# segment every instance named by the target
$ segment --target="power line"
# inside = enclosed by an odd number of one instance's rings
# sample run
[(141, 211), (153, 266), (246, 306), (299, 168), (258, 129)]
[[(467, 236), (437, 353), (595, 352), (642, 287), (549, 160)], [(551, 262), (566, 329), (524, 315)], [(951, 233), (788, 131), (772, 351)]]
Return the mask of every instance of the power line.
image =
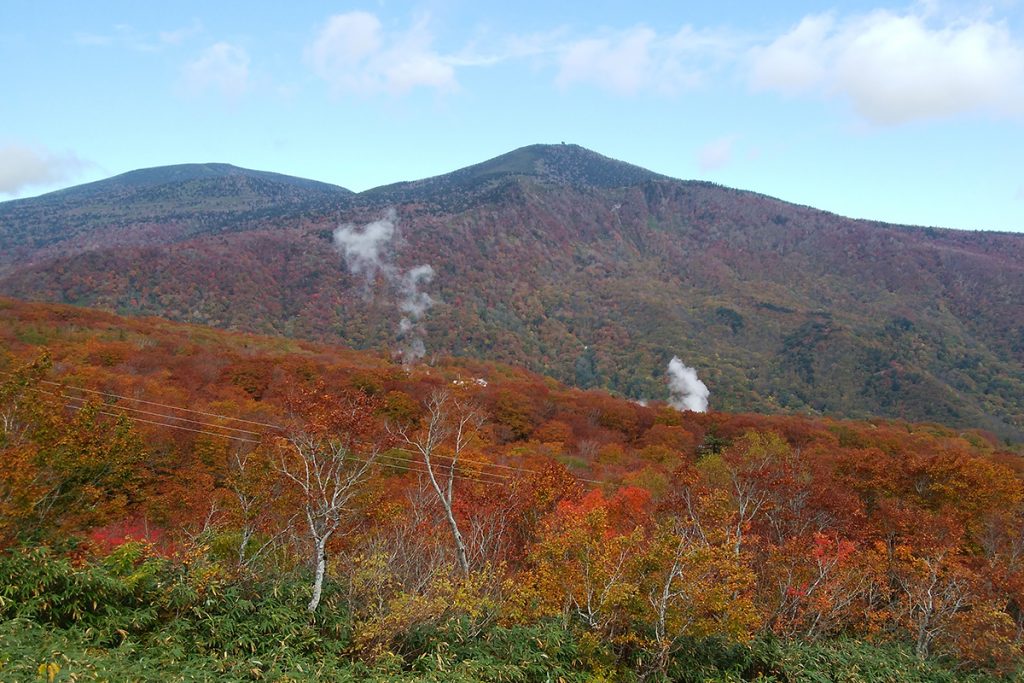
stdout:
[[(488, 466), (501, 468), (518, 472), (532, 474), (540, 474), (540, 471), (530, 468), (513, 466), (468, 459), (463, 458), (459, 458), (460, 462), (468, 464), (475, 464), (484, 467)], [(420, 454), (413, 450), (396, 446), (394, 450), (399, 450), (413, 455), (418, 457)], [(598, 480), (576, 477), (579, 481), (597, 484), (604, 484), (605, 482)], [(434, 453), (431, 457), (441, 458), (453, 460), (453, 456)], [(491, 476), (503, 476), (495, 474)]]
[[(458, 461), (463, 464), (474, 464), (483, 467), (497, 467), (521, 473), (534, 474), (540, 474), (540, 471), (530, 468), (513, 466), (468, 459), (460, 457)], [(395, 450), (412, 455), (412, 460), (419, 462), (422, 454), (414, 450), (400, 446), (394, 446), (388, 450)], [(481, 472), (488, 476), (501, 478), (507, 481), (513, 478), (509, 475), (486, 472)], [(605, 484), (606, 482), (599, 480), (590, 479), (581, 477), (574, 477), (579, 481), (588, 483), (599, 484)], [(456, 460), (453, 456), (435, 453), (430, 457), (451, 460)], [(438, 467), (451, 467), (443, 463), (438, 463)], [(367, 444), (356, 444), (366, 448)]]
[[(260, 443), (260, 440), (247, 439), (226, 434), (207, 431), (188, 427), (149, 420), (137, 417), (133, 417), (102, 410), (96, 408), (97, 413), (117, 418), (122, 417), (128, 417), (136, 422), (141, 422), (164, 427), (225, 438), (237, 441), (249, 443)], [(75, 405), (70, 403), (65, 403), (66, 407), (81, 410), (86, 406)]]
[[(416, 465), (425, 469), (414, 470), (428, 475), (431, 468), (436, 468), (443, 472), (451, 472), (453, 467), (458, 468), (458, 464), (433, 463), (428, 467), (426, 463), (420, 459), (416, 453), (412, 451), (395, 447), (391, 447), (379, 451), (375, 458), (381, 458), (397, 462)], [(456, 478), (475, 481), (483, 483), (504, 483), (512, 480), (512, 476), (482, 471), (475, 473), (454, 474)], [(371, 452), (381, 447), (375, 444), (352, 442), (352, 446)], [(392, 454), (393, 450), (413, 455), (413, 457), (404, 457)], [(349, 457), (357, 451), (352, 448), (346, 448)], [(492, 479), (484, 479), (480, 477), (489, 477)]]
[[(205, 411), (201, 411), (112, 393), (78, 387), (72, 387), (48, 380), (40, 380), (45, 383), (66, 388), (72, 388), (81, 391), (161, 407), (213, 417), (263, 426), (278, 430), (284, 430), (282, 426), (270, 423), (250, 420)], [(524, 472), (537, 475), (538, 471), (533, 469), (490, 462), (467, 459), (462, 460), (467, 464), (478, 465), (482, 467), (492, 467), (517, 472)], [(216, 425), (186, 418), (150, 413), (150, 415), (171, 418), (244, 433), (254, 436), (258, 434), (249, 430), (238, 429), (221, 425)], [(593, 483), (602, 483), (604, 482), (577, 477), (582, 481)], [(418, 455), (415, 451), (398, 447), (397, 450), (401, 450), (414, 455)], [(438, 453), (435, 457), (450, 459), (452, 457)], [(138, 409), (123, 407), (125, 409), (146, 413)]]
[[(114, 393), (81, 387), (74, 387), (67, 384), (50, 380), (38, 380), (42, 383), (61, 388), (71, 389), (102, 396), (136, 402), (153, 406), (159, 407), (211, 417), (215, 417), (281, 430), (283, 428), (279, 425), (193, 409), (127, 396)], [(0, 372), (2, 374), (9, 376), (16, 376), (10, 372)]]
[[(389, 467), (421, 474), (430, 474), (429, 470), (417, 467), (422, 464), (417, 460), (407, 459), (391, 455), (382, 454), (370, 459), (360, 458), (350, 452), (346, 457), (350, 460)], [(134, 421), (158, 426), (225, 438), (245, 443), (261, 443), (260, 441), (221, 433), (187, 427), (178, 425), (110, 412), (96, 407), (96, 413), (118, 418), (124, 416), (128, 417)], [(477, 483), (490, 484), (503, 484), (504, 480), (497, 475), (489, 473), (479, 473), (483, 476), (498, 477), (498, 479), (485, 479), (466, 474), (455, 473), (454, 477), (458, 479)], [(60, 397), (85, 403), (85, 399), (36, 390), (56, 397)], [(80, 410), (86, 406), (67, 402), (65, 407)], [(451, 470), (452, 466), (440, 464), (441, 468)], [(379, 462), (383, 459), (391, 462)], [(171, 416), (171, 419), (181, 419)]]
[[(177, 406), (113, 393), (80, 387), (71, 387), (65, 384), (49, 380), (39, 380), (43, 383), (65, 389), (72, 389), (96, 395), (139, 403), (189, 413), (267, 427), (279, 431), (284, 431), (283, 427), (279, 425)], [(258, 437), (264, 435), (253, 431), (179, 416), (153, 412), (127, 406), (118, 406), (119, 409), (161, 418), (168, 420), (182, 421), (215, 429), (227, 430)], [(513, 472), (532, 474), (540, 474), (538, 470), (530, 468), (470, 459), (460, 458), (461, 463), (468, 465), (477, 465), (481, 467), (480, 475), (494, 478), (503, 481), (511, 480), (510, 476), (486, 471), (482, 468), (492, 467)], [(245, 443), (260, 443), (260, 439), (253, 439), (145, 419), (134, 416), (129, 416), (139, 422), (197, 433), (226, 438)], [(407, 453), (416, 457), (405, 462), (422, 463), (419, 459), (421, 454), (410, 449), (397, 446), (391, 449)], [(65, 394), (56, 394), (38, 389), (28, 389), (72, 400), (85, 402), (84, 398), (76, 397)], [(576, 479), (582, 482), (594, 484), (602, 484), (606, 482), (577, 476)], [(434, 453), (432, 457), (454, 461), (454, 456)], [(14, 373), (0, 371), (2, 375), (15, 376)], [(117, 414), (99, 411), (103, 414), (117, 417)], [(473, 479), (465, 475), (456, 475), (460, 478)], [(452, 467), (438, 462), (438, 467)], [(480, 478), (473, 481), (485, 481)]]
[[(260, 443), (259, 439), (242, 438), (227, 434), (182, 426), (162, 421), (149, 420), (133, 415), (129, 415), (130, 419), (148, 424), (226, 438), (246, 443)], [(119, 409), (172, 420), (184, 421), (213, 428), (231, 430), (258, 437), (259, 433), (196, 420), (123, 406), (118, 406)], [(377, 458), (384, 458), (393, 462), (383, 464), (400, 469), (417, 472), (423, 474), (429, 474), (429, 469), (417, 469), (410, 467), (404, 467), (400, 465), (421, 465), (421, 460), (382, 454)], [(458, 473), (454, 475), (458, 479), (483, 483), (503, 483), (509, 480), (508, 476), (482, 471), (476, 476)], [(85, 404), (87, 399), (67, 394), (29, 388), (32, 391)], [(435, 466), (450, 471), (454, 465), (439, 463)], [(98, 413), (118, 418), (118, 414), (97, 409)], [(80, 409), (85, 406), (66, 403), (67, 407)], [(412, 450), (392, 448), (414, 455)]]
[[(182, 426), (165, 422), (160, 422), (149, 420), (132, 415), (124, 415), (136, 421), (182, 430), (227, 438), (250, 443), (260, 443), (260, 440), (244, 438), (222, 433)], [(42, 389), (28, 388), (26, 390), (59, 398), (65, 399), (65, 406), (70, 408), (81, 409), (87, 404), (87, 399), (66, 394), (51, 392)], [(217, 429), (234, 429), (213, 423), (207, 423), (183, 418), (145, 411), (124, 406), (115, 406), (121, 411), (133, 411), (174, 420), (186, 421)], [(102, 410), (97, 406), (98, 413), (115, 417), (120, 417), (124, 414), (113, 413)], [(235, 430), (254, 436), (261, 436), (257, 433), (245, 430)], [(72, 404), (66, 401), (78, 401), (84, 405)]]
[[(243, 429), (182, 417), (149, 411), (144, 410), (127, 406), (117, 405), (120, 410), (133, 412), (154, 417), (159, 417), (231, 431), (240, 433), (255, 437), (261, 436), (261, 433)], [(63, 393), (47, 392), (43, 390), (37, 389), (33, 390), (53, 396), (83, 402), (88, 402), (86, 398), (73, 396), (69, 394)]]
[[(395, 456), (389, 456), (385, 452), (375, 457), (378, 462), (382, 459), (394, 461), (391, 463), (379, 463), (385, 466), (392, 467), (429, 475), (430, 471), (426, 467), (425, 463), (417, 460), (406, 459)], [(504, 485), (510, 478), (488, 479), (484, 479), (468, 474), (461, 474), (457, 472), (453, 476), (458, 479), (476, 482), (475, 483)], [(443, 469), (447, 469), (450, 474), (452, 469), (451, 466), (439, 465)], [(486, 473), (480, 473), (481, 476), (497, 477), (497, 475)], [(402, 463), (403, 465), (395, 464), (393, 463)]]

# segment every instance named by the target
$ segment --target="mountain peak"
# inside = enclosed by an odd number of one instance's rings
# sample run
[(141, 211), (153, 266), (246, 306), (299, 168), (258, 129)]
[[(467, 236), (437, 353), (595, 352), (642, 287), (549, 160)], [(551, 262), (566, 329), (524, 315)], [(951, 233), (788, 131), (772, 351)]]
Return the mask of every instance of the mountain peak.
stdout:
[(556, 144), (538, 144), (526, 146), (457, 172), (481, 176), (519, 175), (536, 177), (545, 181), (578, 186), (607, 188), (634, 185), (653, 179), (667, 178), (637, 166), (610, 158), (576, 144)]
[(371, 200), (392, 203), (414, 202), (437, 197), (477, 192), (488, 189), (510, 178), (528, 178), (550, 185), (563, 185), (578, 188), (610, 188), (636, 185), (652, 180), (665, 180), (670, 178), (634, 165), (607, 157), (576, 144), (536, 144), (522, 147), (486, 161), (445, 174), (415, 181), (397, 183), (368, 190), (360, 195)]
[(50, 194), (65, 200), (70, 197), (89, 196), (97, 192), (122, 191), (139, 191), (171, 184), (230, 180), (263, 182), (283, 187), (300, 188), (322, 192), (350, 194), (350, 190), (318, 181), (265, 171), (252, 170), (225, 163), (186, 163), (133, 170), (108, 178), (58, 191)]
[[(223, 163), (198, 163), (146, 168), (30, 198), (0, 203), (0, 272), (12, 264), (24, 262), (28, 254), (65, 254), (94, 249), (98, 243), (142, 245), (186, 238), (200, 232), (234, 230), (250, 221), (260, 221), (272, 216), (298, 215), (311, 210), (324, 211), (344, 202), (352, 195), (351, 191), (334, 185), (276, 173), (251, 170)], [(62, 220), (51, 219), (59, 213)]]

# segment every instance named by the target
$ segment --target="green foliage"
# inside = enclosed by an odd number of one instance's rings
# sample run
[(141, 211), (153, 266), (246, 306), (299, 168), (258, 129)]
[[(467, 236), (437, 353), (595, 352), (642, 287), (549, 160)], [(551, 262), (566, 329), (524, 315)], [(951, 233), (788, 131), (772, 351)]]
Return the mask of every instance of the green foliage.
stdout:
[(747, 645), (725, 642), (715, 638), (689, 640), (676, 652), (663, 679), (649, 679), (688, 683), (737, 683), (744, 680), (765, 683), (990, 683), (1007, 679), (981, 673), (963, 672), (954, 664), (936, 659), (918, 659), (909, 646), (894, 644), (881, 644), (843, 638), (813, 643), (779, 640), (772, 637), (765, 637)]
[(41, 664), (54, 663), (61, 667), (55, 680), (299, 680), (546, 681), (552, 675), (568, 681), (587, 680), (586, 673), (575, 669), (576, 648), (573, 634), (550, 622), (534, 626), (492, 627), (481, 634), (471, 631), (471, 623), (455, 619), (438, 626), (416, 628), (401, 636), (398, 649), (406, 653), (405, 659), (392, 655), (369, 667), (347, 656), (351, 636), (347, 614), (336, 593), (328, 592), (315, 619), (305, 612), (306, 583), (287, 579), (259, 584), (211, 580), (203, 570), (187, 571), (171, 562), (151, 555), (142, 544), (124, 544), (107, 557), (77, 565), (48, 548), (19, 548), (0, 559), (0, 680), (33, 680)]
[[(309, 589), (304, 581), (286, 579), (258, 584), (225, 581), (201, 566), (188, 572), (183, 566), (151, 554), (143, 544), (126, 543), (106, 557), (79, 565), (47, 548), (19, 548), (0, 559), (0, 607), (2, 650), (11, 654), (0, 675), (6, 681), (5, 672), (34, 671), (41, 661), (58, 661), (64, 674), (101, 672), (111, 680), (151, 679), (156, 676), (170, 681), (178, 670), (182, 680), (193, 680), (194, 671), (218, 680), (251, 680), (265, 676), (274, 679), (289, 675), (298, 680), (325, 662), (339, 662), (349, 642), (348, 619), (335, 594), (327, 592), (322, 612), (314, 621), (303, 608)], [(21, 638), (26, 629), (33, 637)]]
[(575, 635), (556, 622), (549, 621), (531, 625), (519, 625), (510, 627), (494, 626), (481, 633), (471, 633), (467, 621), (455, 620), (441, 627), (416, 630), (407, 636), (403, 645), (415, 654), (410, 668), (424, 680), (535, 682), (555, 680), (575, 681), (592, 680), (587, 672), (579, 668), (578, 647)]
[(159, 622), (160, 615), (183, 602), (183, 586), (172, 581), (174, 570), (168, 561), (147, 555), (144, 547), (138, 544), (124, 544), (97, 563), (89, 563), (76, 568), (69, 558), (56, 553), (48, 547), (19, 548), (0, 559), (0, 613), (6, 619), (30, 620), (41, 625), (64, 629), (78, 628), (89, 641), (99, 645), (115, 645), (133, 634), (149, 631)]
[(759, 671), (770, 680), (816, 683), (830, 683), (836, 681), (855, 683), (951, 683), (955, 681), (969, 681), (975, 683), (999, 680), (986, 674), (972, 674), (959, 671), (956, 666), (934, 659), (918, 659), (910, 647), (894, 644), (877, 645), (861, 641), (841, 639), (810, 644), (769, 640), (760, 642), (749, 655), (748, 671)]

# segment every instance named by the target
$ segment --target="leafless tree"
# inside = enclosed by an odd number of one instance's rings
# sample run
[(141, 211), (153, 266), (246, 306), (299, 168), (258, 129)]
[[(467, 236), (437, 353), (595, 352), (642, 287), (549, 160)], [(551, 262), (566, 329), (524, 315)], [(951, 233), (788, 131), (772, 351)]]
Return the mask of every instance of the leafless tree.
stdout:
[(284, 449), (279, 460), (280, 471), (300, 489), (303, 502), (303, 510), (314, 549), (313, 556), (315, 570), (312, 594), (307, 610), (312, 614), (320, 603), (326, 569), (326, 545), (339, 528), (348, 510), (347, 505), (358, 492), (358, 486), (365, 478), (379, 451), (377, 447), (371, 445), (370, 450), (357, 453), (344, 440), (310, 433), (298, 433), (287, 438), (288, 448)]
[(427, 413), (423, 424), (417, 430), (407, 426), (392, 429), (399, 441), (411, 449), (422, 463), (449, 525), (455, 547), (458, 568), (465, 575), (469, 574), (470, 568), (465, 540), (453, 510), (454, 494), (454, 484), (460, 459), (466, 450), (474, 434), (482, 425), (482, 415), (477, 408), (455, 397), (445, 389), (433, 392), (426, 405)]
[[(228, 458), (228, 474), (225, 486), (234, 499), (237, 511), (240, 536), (237, 548), (238, 568), (245, 570), (249, 569), (270, 550), (276, 547), (286, 530), (300, 513), (296, 512), (284, 524), (272, 525), (274, 497), (280, 494), (279, 481), (272, 481), (273, 462), (261, 445), (255, 449), (244, 447), (234, 450)], [(253, 543), (253, 538), (258, 538), (257, 543)]]

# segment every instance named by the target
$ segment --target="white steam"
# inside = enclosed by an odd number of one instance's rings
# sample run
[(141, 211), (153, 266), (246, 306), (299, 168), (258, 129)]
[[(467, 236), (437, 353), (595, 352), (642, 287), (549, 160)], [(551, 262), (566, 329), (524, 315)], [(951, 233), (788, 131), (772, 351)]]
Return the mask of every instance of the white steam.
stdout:
[(421, 321), (434, 302), (430, 295), (419, 289), (433, 281), (434, 269), (428, 264), (419, 265), (402, 272), (392, 261), (392, 242), (397, 232), (397, 213), (392, 207), (382, 219), (360, 226), (349, 224), (340, 225), (332, 234), (335, 246), (343, 256), (351, 273), (365, 276), (368, 287), (376, 284), (378, 275), (383, 276), (390, 288), (396, 292), (398, 309), (403, 313), (397, 331), (401, 346), (399, 350), (404, 364), (410, 364), (422, 358), (426, 352)]
[(684, 365), (680, 359), (674, 356), (668, 364), (668, 382), (670, 393), (670, 405), (681, 411), (706, 412), (708, 407), (709, 389), (698, 377), (695, 369)]
[(379, 270), (390, 278), (389, 271), (395, 270), (386, 260), (387, 256), (384, 251), (391, 241), (395, 231), (396, 212), (392, 207), (383, 218), (361, 227), (350, 224), (341, 225), (333, 233), (334, 244), (343, 255), (350, 271), (356, 274), (363, 274), (372, 282)]
[(403, 274), (398, 283), (398, 289), (401, 297), (398, 306), (400, 311), (404, 314), (399, 323), (399, 337), (407, 342), (402, 352), (403, 362), (410, 363), (423, 357), (427, 352), (422, 337), (422, 326), (418, 323), (433, 304), (433, 300), (428, 293), (420, 291), (420, 286), (429, 284), (434, 276), (434, 270), (430, 265), (424, 264), (412, 268)]

